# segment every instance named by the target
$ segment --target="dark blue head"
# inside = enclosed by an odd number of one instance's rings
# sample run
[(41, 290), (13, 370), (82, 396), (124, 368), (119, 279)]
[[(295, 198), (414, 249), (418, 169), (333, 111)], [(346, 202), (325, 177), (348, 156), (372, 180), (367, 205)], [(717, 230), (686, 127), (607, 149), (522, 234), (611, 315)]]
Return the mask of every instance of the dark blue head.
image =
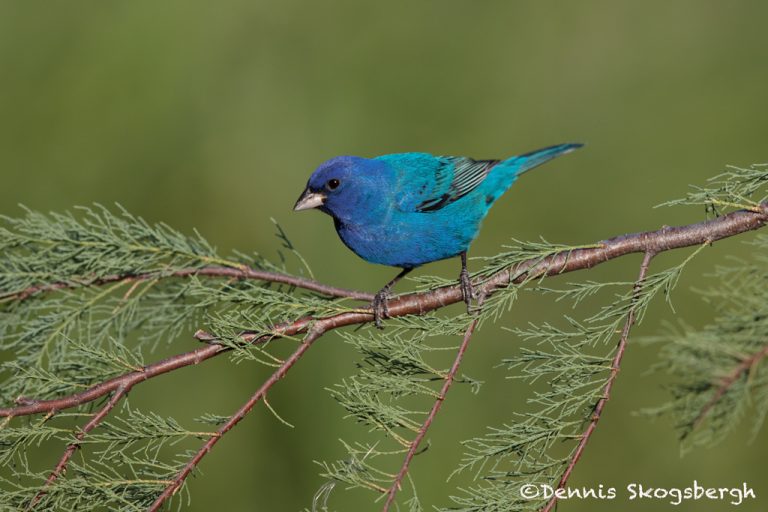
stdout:
[(360, 216), (362, 212), (372, 212), (385, 205), (380, 199), (392, 186), (390, 180), (391, 168), (382, 161), (351, 156), (339, 156), (331, 159), (321, 164), (310, 177), (306, 188), (294, 207), (295, 211), (316, 208), (342, 221), (349, 221)]

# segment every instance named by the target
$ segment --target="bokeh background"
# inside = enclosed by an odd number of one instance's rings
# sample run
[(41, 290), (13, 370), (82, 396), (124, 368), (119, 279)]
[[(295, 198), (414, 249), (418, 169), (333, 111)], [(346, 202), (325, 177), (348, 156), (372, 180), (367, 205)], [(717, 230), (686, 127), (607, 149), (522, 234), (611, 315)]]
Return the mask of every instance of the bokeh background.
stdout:
[[(768, 56), (765, 34), (768, 4), (758, 1), (606, 1), (366, 2), (138, 0), (129, 2), (0, 2), (0, 214), (19, 215), (18, 202), (38, 210), (63, 210), (79, 204), (119, 202), (132, 212), (190, 233), (194, 227), (225, 252), (234, 249), (276, 256), (279, 245), (270, 216), (282, 225), (322, 282), (374, 291), (391, 276), (392, 270), (364, 263), (339, 243), (328, 218), (316, 212), (296, 214), (290, 210), (315, 165), (338, 154), (372, 155), (413, 150), (487, 158), (502, 157), (567, 140), (586, 142), (587, 147), (526, 176), (495, 206), (473, 248), (473, 255), (493, 255), (512, 237), (578, 244), (622, 233), (702, 220), (703, 210), (652, 206), (683, 194), (691, 182), (700, 184), (726, 166), (766, 161)], [(344, 456), (338, 438), (359, 436), (360, 430), (324, 390), (352, 372), (355, 354), (334, 335), (318, 345), (271, 395), (271, 402), (296, 428), (288, 429), (262, 408), (243, 421), (203, 463), (201, 476), (190, 482), (193, 510), (298, 510), (309, 505), (322, 480), (313, 461)], [(576, 486), (624, 486), (631, 481), (657, 486), (688, 486), (694, 479), (711, 486), (751, 484), (760, 497), (739, 510), (765, 510), (768, 502), (765, 435), (750, 445), (743, 427), (718, 446), (681, 457), (671, 422), (640, 419), (632, 412), (664, 401), (663, 377), (646, 372), (655, 359), (655, 347), (632, 345), (607, 411), (571, 483)], [(521, 341), (496, 328), (481, 332), (467, 359), (465, 372), (487, 382), (479, 397), (456, 387), (431, 433), (431, 450), (416, 459), (413, 472), (425, 504), (448, 505), (452, 486), (444, 481), (461, 456), (460, 441), (511, 419), (515, 405), (526, 397), (526, 385), (505, 380), (497, 361), (518, 351)], [(246, 363), (235, 367), (224, 358), (145, 385), (132, 392), (132, 403), (185, 420), (206, 411), (230, 415), (252, 392), (269, 370)], [(711, 309), (689, 290), (729, 254), (746, 254), (742, 241), (729, 239), (708, 250), (689, 267), (675, 296), (676, 314), (696, 327), (710, 320)], [(519, 302), (502, 323), (511, 326), (563, 316), (563, 305), (533, 300)], [(669, 510), (671, 505), (622, 502), (563, 502), (561, 510)], [(337, 510), (376, 510), (367, 493), (336, 491), (330, 504)], [(633, 278), (640, 259), (629, 257), (593, 271), (589, 278)], [(660, 304), (636, 333), (651, 336), (676, 315)], [(445, 262), (420, 271), (454, 276), (457, 262)], [(690, 503), (676, 510), (724, 510), (730, 505)], [(189, 337), (183, 335), (168, 348), (169, 353), (191, 348)], [(681, 253), (660, 257), (658, 265), (680, 261)]]

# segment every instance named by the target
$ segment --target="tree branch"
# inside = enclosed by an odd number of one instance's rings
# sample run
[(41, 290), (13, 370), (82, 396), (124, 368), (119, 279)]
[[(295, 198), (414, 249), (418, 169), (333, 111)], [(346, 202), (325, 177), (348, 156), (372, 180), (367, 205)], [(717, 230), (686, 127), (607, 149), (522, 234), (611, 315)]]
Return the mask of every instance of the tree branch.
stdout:
[(692, 430), (699, 428), (713, 408), (722, 398), (742, 375), (750, 373), (755, 366), (763, 359), (768, 357), (768, 344), (755, 353), (742, 359), (740, 363), (726, 376), (721, 381), (720, 385), (715, 393), (712, 397), (705, 405), (692, 423)]
[(266, 398), (267, 393), (278, 381), (284, 377), (287, 373), (305, 353), (315, 341), (328, 331), (339, 327), (334, 316), (316, 321), (309, 330), (306, 337), (290, 357), (269, 377), (249, 400), (225, 423), (218, 429), (217, 434), (213, 436), (202, 446), (149, 508), (148, 512), (158, 511), (166, 501), (172, 497), (181, 487), (184, 481), (197, 466), (206, 454), (210, 452), (217, 442), (249, 413), (258, 402)]
[(454, 361), (448, 373), (444, 379), (444, 383), (426, 419), (419, 429), (417, 434), (411, 443), (402, 465), (392, 484), (387, 492), (387, 497), (382, 512), (388, 512), (394, 502), (396, 494), (400, 488), (401, 484), (407, 473), (411, 462), (441, 407), (445, 399), (450, 388), (454, 381), (465, 353), (479, 321), (479, 318), (475, 318), (471, 323), (465, 332), (462, 342), (460, 345)]
[(365, 301), (372, 301), (374, 296), (368, 293), (326, 285), (313, 280), (280, 273), (254, 269), (245, 265), (237, 267), (213, 266), (196, 267), (181, 269), (170, 273), (152, 272), (137, 274), (114, 274), (96, 278), (80, 277), (64, 282), (59, 282), (31, 286), (24, 289), (0, 294), (0, 302), (15, 300), (21, 301), (27, 299), (36, 294), (65, 289), (96, 286), (123, 281), (130, 282), (135, 282), (168, 277), (188, 277), (192, 276), (225, 277), (236, 279), (250, 279), (289, 285), (333, 297), (350, 298)]
[[(633, 304), (628, 311), (626, 320), (623, 327), (617, 349), (610, 370), (610, 374), (603, 389), (603, 396), (598, 400), (589, 423), (557, 486), (558, 490), (565, 487), (571, 474), (579, 460), (599, 421), (605, 405), (610, 398), (610, 394), (616, 379), (628, 342), (630, 332), (636, 318), (636, 304)], [(634, 286), (633, 301), (637, 300), (642, 285), (646, 278), (650, 263), (655, 253), (649, 250), (645, 255), (641, 264), (639, 274)], [(558, 498), (555, 492), (541, 512), (550, 512), (556, 505)]]
[(76, 435), (75, 440), (67, 446), (59, 461), (40, 490), (30, 502), (26, 509), (31, 511), (45, 495), (47, 487), (53, 484), (59, 477), (65, 473), (69, 461), (80, 446), (80, 443), (86, 435), (100, 424), (110, 412), (129, 391), (132, 384), (128, 384), (127, 387), (119, 387), (108, 401)]
[[(499, 289), (534, 278), (586, 269), (630, 253), (645, 253), (647, 258), (660, 252), (712, 242), (763, 227), (768, 221), (768, 205), (762, 204), (755, 211), (747, 210), (736, 211), (716, 219), (679, 227), (666, 227), (656, 231), (624, 235), (600, 242), (597, 247), (563, 251), (544, 258), (534, 258), (497, 272), (475, 287), (480, 296), (487, 297)], [(276, 327), (269, 333), (248, 332), (241, 336), (246, 343), (257, 343), (278, 337), (309, 333), (297, 350), (262, 386), (240, 410), (198, 452), (156, 502), (155, 510), (180, 487), (184, 480), (221, 436), (242, 419), (279, 379), (285, 375), (317, 338), (329, 330), (346, 326), (371, 322), (374, 318), (372, 309), (355, 310), (317, 319), (306, 317)], [(177, 355), (95, 385), (85, 391), (53, 400), (18, 399), (15, 407), (0, 409), (0, 417), (11, 417), (43, 413), (52, 413), (81, 405), (113, 392), (112, 400), (117, 400), (134, 385), (163, 374), (210, 359), (231, 349), (216, 343), (216, 336), (200, 330), (194, 337), (211, 344)], [(328, 286), (308, 280), (285, 275), (248, 269), (221, 267), (206, 267), (179, 271), (170, 275), (178, 277), (197, 275), (260, 279), (299, 287), (333, 296), (370, 300), (372, 295)], [(418, 293), (408, 294), (389, 300), (389, 317), (424, 314), (464, 300), (460, 286), (452, 285)], [(37, 293), (79, 286), (92, 286), (123, 280), (139, 280), (162, 277), (161, 273), (123, 276), (108, 276), (81, 283), (55, 283), (4, 294), (4, 300), (23, 300)], [(631, 324), (629, 317), (606, 392), (606, 399), (615, 378)], [(471, 335), (469, 330), (454, 366), (459, 362)], [(92, 430), (111, 409), (104, 407), (102, 417), (95, 416), (89, 423), (96, 421)], [(582, 441), (584, 445), (594, 429), (595, 419)], [(604, 403), (603, 398), (595, 412), (598, 419)], [(645, 261), (640, 273), (643, 278), (648, 265)], [(440, 399), (433, 409), (432, 419), (439, 408)], [(65, 466), (72, 454), (61, 457)], [(448, 390), (451, 381), (446, 380), (444, 391)], [(432, 420), (421, 433), (420, 442)], [(54, 481), (61, 472), (54, 470)], [(406, 473), (410, 459), (403, 465)]]
[[(203, 347), (187, 352), (176, 355), (144, 367), (139, 371), (132, 371), (95, 385), (82, 392), (51, 400), (37, 400), (21, 397), (16, 400), (17, 406), (9, 408), (0, 409), (0, 417), (13, 417), (44, 413), (53, 413), (90, 402), (121, 388), (129, 388), (139, 383), (169, 372), (191, 365), (195, 365), (231, 349), (215, 343), (211, 343)], [(273, 333), (261, 335), (251, 334), (243, 335), (244, 341), (251, 343), (259, 343), (275, 337), (296, 335), (304, 331), (311, 319), (303, 319), (284, 326), (278, 326)], [(194, 336), (199, 339), (210, 342), (216, 339), (205, 331), (200, 331)]]

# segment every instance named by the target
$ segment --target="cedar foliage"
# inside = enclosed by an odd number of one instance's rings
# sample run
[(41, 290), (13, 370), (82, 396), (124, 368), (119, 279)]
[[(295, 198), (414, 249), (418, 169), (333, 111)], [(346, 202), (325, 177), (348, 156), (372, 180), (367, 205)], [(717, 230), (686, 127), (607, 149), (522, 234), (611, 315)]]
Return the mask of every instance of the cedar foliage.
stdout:
[[(356, 304), (283, 285), (253, 280), (174, 275), (176, 271), (216, 266), (286, 272), (286, 258), (276, 263), (256, 254), (223, 256), (199, 234), (187, 236), (163, 224), (152, 225), (122, 209), (110, 209), (97, 205), (67, 213), (44, 214), (26, 209), (22, 217), (3, 217), (0, 229), (0, 350), (4, 355), (0, 370), (0, 407), (10, 407), (19, 400), (50, 399), (69, 395), (121, 374), (142, 368), (157, 346), (202, 326), (228, 348), (232, 362), (251, 361), (273, 367), (278, 360), (270, 344), (243, 343), (241, 332), (271, 333), (275, 325), (309, 315), (324, 316), (352, 310)], [(485, 434), (463, 441), (464, 456), (454, 472), (472, 474), (473, 485), (456, 489), (439, 510), (484, 511), (540, 510), (545, 502), (520, 499), (519, 486), (534, 482), (557, 485), (610, 374), (619, 333), (631, 310), (641, 323), (652, 301), (668, 300), (687, 264), (707, 247), (702, 245), (668, 268), (653, 271), (638, 288), (633, 281), (599, 282), (586, 279), (567, 283), (552, 279), (530, 279), (498, 291), (472, 314), (438, 312), (389, 320), (383, 332), (369, 327), (339, 333), (359, 354), (355, 373), (325, 386), (349, 419), (358, 423), (368, 441), (341, 441), (339, 460), (317, 463), (327, 482), (314, 497), (307, 495), (308, 510), (333, 510), (333, 494), (349, 487), (371, 490), (374, 501), (393, 483), (392, 469), (402, 458), (435, 400), (446, 373), (444, 353), (452, 350), (476, 315), (483, 322), (504, 322), (504, 313), (527, 293), (542, 294), (574, 304), (574, 315), (507, 329), (523, 343), (517, 355), (501, 361), (510, 377), (531, 383), (528, 409), (511, 415), (504, 424), (486, 426)], [(675, 416), (684, 449), (716, 442), (743, 419), (750, 421), (757, 436), (768, 410), (768, 377), (759, 364), (768, 354), (768, 235), (751, 236), (752, 259), (724, 261), (713, 273), (718, 284), (697, 292), (717, 307), (720, 316), (704, 328), (692, 329), (681, 320), (648, 343), (660, 343), (658, 369), (675, 376), (670, 401), (644, 413)], [(36, 508), (42, 510), (84, 510), (96, 504), (111, 510), (141, 510), (149, 506), (190, 457), (174, 447), (182, 440), (206, 440), (226, 418), (201, 411), (197, 421), (185, 425), (157, 411), (138, 411), (126, 397), (109, 417), (80, 441), (83, 451), (71, 460), (66, 474), (47, 487)], [(0, 421), (0, 509), (23, 509), (42, 488), (52, 468), (32, 466), (29, 456), (45, 446), (66, 447), (96, 409), (90, 404), (44, 416), (8, 417)], [(668, 205), (702, 205), (711, 217), (735, 209), (756, 209), (765, 201), (768, 167), (756, 165), (746, 169), (733, 168)], [(473, 278), (480, 279), (525, 261), (585, 247), (567, 247), (542, 240), (530, 243), (518, 241), (484, 262)], [(406, 511), (425, 510), (418, 498), (418, 483), (408, 477), (398, 501)], [(416, 280), (420, 289), (429, 291), (452, 281), (429, 276)], [(458, 382), (481, 394), (481, 382), (461, 374)], [(285, 250), (306, 265), (283, 232), (278, 231)], [(190, 498), (184, 491), (173, 499), (181, 507)]]

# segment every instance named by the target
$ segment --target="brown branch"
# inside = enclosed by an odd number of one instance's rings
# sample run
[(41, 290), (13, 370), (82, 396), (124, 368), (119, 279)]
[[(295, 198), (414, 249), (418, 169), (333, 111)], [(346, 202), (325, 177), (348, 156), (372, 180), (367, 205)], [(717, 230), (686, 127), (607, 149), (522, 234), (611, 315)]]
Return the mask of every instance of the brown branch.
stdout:
[[(768, 221), (768, 206), (763, 205), (761, 212), (738, 211), (713, 220), (677, 227), (666, 227), (656, 231), (624, 235), (600, 242), (598, 247), (564, 251), (545, 258), (533, 258), (510, 269), (500, 270), (475, 288), (480, 295), (489, 296), (497, 289), (532, 278), (548, 275), (556, 275), (592, 267), (609, 260), (631, 253), (648, 252), (657, 253), (711, 242), (763, 227)], [(131, 385), (191, 365), (198, 364), (230, 349), (214, 343), (203, 347), (177, 355), (145, 367), (140, 371), (130, 372), (95, 385), (82, 392), (51, 400), (17, 399), (17, 407), (0, 409), (0, 417), (17, 416), (53, 412), (81, 405), (110, 393), (122, 386)], [(390, 317), (423, 314), (464, 300), (459, 285), (438, 288), (425, 292), (408, 294), (391, 299), (388, 305)], [(295, 335), (305, 333), (312, 319), (307, 317), (274, 328), (271, 333), (249, 333), (242, 336), (245, 342), (256, 342), (275, 337)], [(332, 316), (338, 327), (370, 322), (374, 317), (370, 309), (342, 313)], [(200, 330), (195, 336), (202, 341), (215, 341), (215, 336)]]
[[(543, 258), (535, 258), (497, 272), (475, 287), (480, 296), (489, 296), (496, 290), (537, 277), (560, 274), (592, 267), (609, 260), (631, 253), (655, 254), (664, 251), (708, 243), (763, 227), (768, 221), (768, 206), (762, 204), (758, 211), (737, 211), (713, 220), (677, 227), (666, 227), (657, 231), (624, 235), (603, 241), (594, 248), (568, 250)], [(200, 330), (196, 335), (198, 339), (212, 343), (198, 349), (170, 357), (164, 360), (95, 385), (85, 391), (53, 400), (36, 400), (19, 398), (15, 407), (0, 409), (0, 417), (11, 417), (42, 413), (51, 413), (81, 405), (121, 389), (126, 390), (143, 381), (217, 356), (230, 348), (215, 343), (215, 336)], [(242, 336), (245, 342), (256, 343), (278, 337), (295, 335), (310, 332), (296, 352), (222, 428), (225, 432), (234, 427), (290, 368), (319, 336), (328, 330), (373, 321), (373, 312), (369, 309), (346, 312), (320, 319), (302, 318), (290, 323), (277, 326), (270, 333), (246, 333)], [(326, 286), (316, 282), (284, 275), (254, 270), (223, 267), (205, 267), (201, 269), (187, 269), (173, 274), (178, 277), (193, 275), (202, 275), (260, 279), (287, 284), (330, 295), (370, 300), (371, 295)], [(419, 293), (412, 293), (392, 299), (389, 303), (389, 317), (424, 314), (463, 300), (461, 287), (454, 285)], [(184, 480), (221, 436), (216, 436), (208, 441), (163, 494), (157, 506), (179, 489)], [(6, 299), (24, 299), (36, 293), (71, 287), (70, 283), (58, 283), (4, 295)], [(143, 280), (162, 277), (158, 274), (125, 276), (108, 276), (85, 283), (92, 286), (123, 280)], [(611, 386), (615, 375), (615, 371), (611, 378)]]
[(80, 446), (80, 442), (82, 441), (86, 434), (98, 426), (106, 417), (110, 412), (129, 391), (132, 384), (127, 387), (119, 387), (107, 402), (79, 432), (75, 435), (75, 441), (68, 445), (57, 464), (43, 485), (41, 489), (30, 502), (25, 510), (32, 510), (45, 495), (47, 487), (53, 484), (59, 477), (65, 473), (69, 461)]
[[(140, 370), (129, 372), (95, 385), (82, 392), (51, 400), (37, 400), (21, 397), (16, 400), (17, 406), (9, 408), (0, 409), (0, 417), (13, 417), (44, 413), (53, 413), (81, 405), (97, 399), (121, 388), (129, 388), (139, 383), (169, 372), (188, 366), (200, 363), (230, 349), (222, 345), (212, 343), (197, 349), (176, 355), (144, 367)], [(306, 318), (284, 326), (277, 327), (273, 333), (263, 335), (247, 334), (242, 337), (247, 343), (258, 343), (274, 337), (294, 335), (304, 331), (311, 320)], [(204, 341), (211, 341), (215, 338), (204, 331), (200, 331), (194, 336)]]
[(169, 273), (157, 272), (150, 272), (138, 274), (114, 274), (96, 278), (74, 278), (70, 281), (36, 285), (31, 286), (24, 289), (0, 294), (0, 302), (14, 300), (23, 301), (36, 294), (66, 289), (71, 289), (96, 286), (123, 281), (128, 282), (136, 282), (169, 277), (189, 277), (193, 276), (224, 277), (239, 279), (249, 279), (284, 284), (334, 297), (349, 298), (366, 301), (373, 301), (373, 294), (326, 285), (313, 280), (276, 272), (263, 271), (243, 265), (239, 267), (209, 266), (180, 269)]
[(707, 416), (715, 406), (730, 389), (741, 376), (752, 371), (753, 367), (763, 359), (768, 357), (768, 344), (759, 351), (741, 360), (740, 364), (736, 367), (726, 376), (721, 381), (720, 385), (715, 393), (712, 397), (705, 405), (692, 423), (692, 430), (699, 428)]
[(471, 323), (465, 332), (463, 339), (453, 363), (448, 373), (444, 379), (444, 383), (426, 419), (419, 429), (417, 434), (411, 443), (402, 465), (392, 484), (388, 490), (386, 501), (382, 510), (384, 512), (388, 512), (394, 501), (401, 484), (407, 473), (411, 462), (441, 407), (451, 386), (454, 381), (459, 368), (470, 341), (480, 319), (476, 317)]
[(268, 392), (279, 380), (283, 378), (295, 363), (299, 360), (315, 341), (328, 331), (339, 327), (334, 316), (316, 321), (309, 330), (307, 335), (300, 345), (262, 385), (250, 399), (225, 423), (218, 429), (217, 433), (208, 440), (196, 453), (173, 480), (158, 497), (148, 510), (148, 512), (155, 512), (180, 489), (185, 480), (197, 466), (206, 454), (210, 452), (217, 442), (249, 413), (259, 401), (265, 399)]
[[(557, 486), (557, 490), (564, 488), (570, 476), (581, 457), (587, 444), (594, 432), (599, 421), (605, 405), (610, 398), (610, 394), (616, 379), (628, 342), (631, 329), (635, 322), (636, 316), (636, 304), (633, 304), (628, 311), (626, 320), (623, 327), (618, 345), (610, 369), (610, 374), (603, 388), (603, 395), (597, 402), (588, 425)], [(639, 274), (634, 286), (633, 301), (637, 300), (642, 285), (646, 278), (650, 263), (655, 253), (649, 250), (645, 255), (641, 264)], [(555, 492), (541, 512), (550, 512), (555, 506), (558, 500), (557, 494)]]

